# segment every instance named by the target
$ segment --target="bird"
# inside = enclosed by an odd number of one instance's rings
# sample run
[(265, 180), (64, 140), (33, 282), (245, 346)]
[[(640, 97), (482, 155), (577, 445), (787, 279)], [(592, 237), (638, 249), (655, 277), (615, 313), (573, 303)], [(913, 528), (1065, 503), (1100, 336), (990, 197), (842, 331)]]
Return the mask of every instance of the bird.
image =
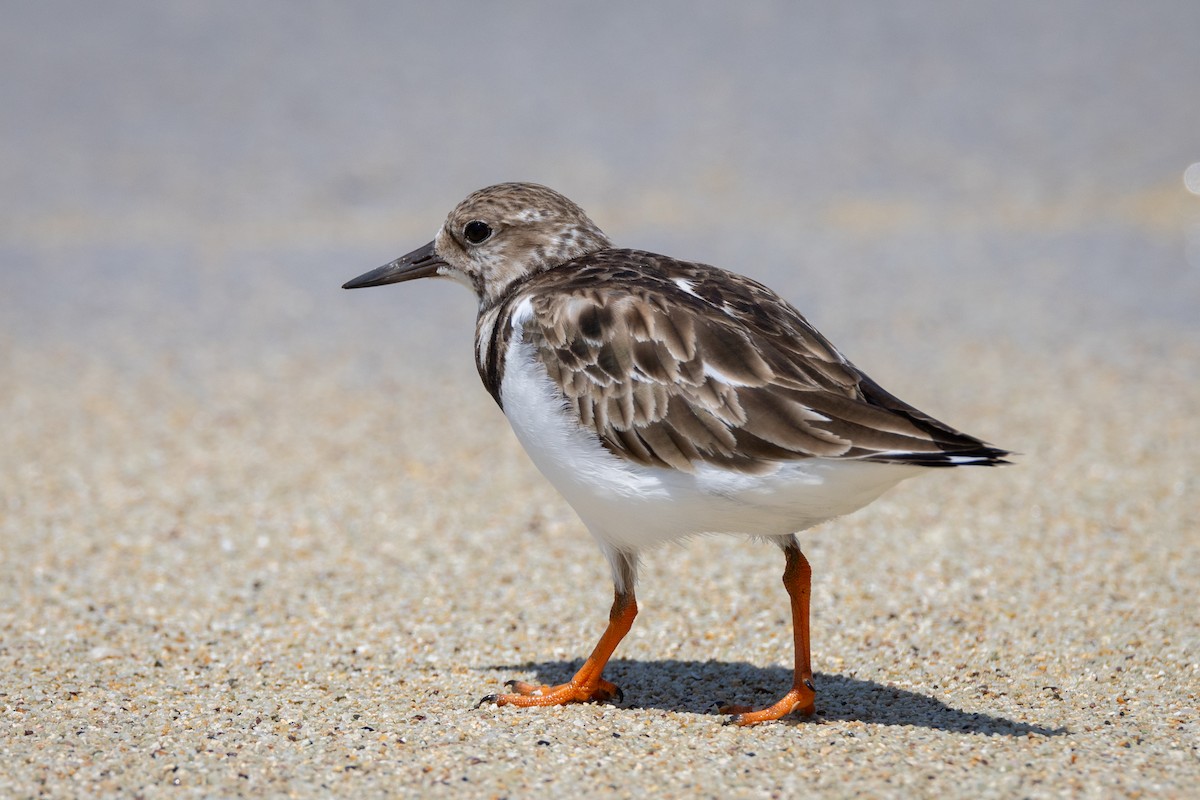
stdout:
[(477, 373), (534, 464), (573, 508), (609, 562), (614, 590), (607, 626), (589, 657), (567, 683), (551, 686), (509, 680), (506, 692), (486, 695), (480, 702), (525, 708), (622, 699), (622, 691), (603, 677), (604, 668), (639, 612), (635, 593), (640, 555), (652, 547), (698, 535), (727, 534), (772, 542), (784, 552), (783, 582), (791, 605), (794, 665), (792, 685), (776, 703), (762, 708), (723, 706), (729, 724), (748, 726), (816, 712), (809, 627), (812, 570), (796, 535), (820, 523), (856, 511), (905, 479), (939, 468), (1006, 465), (1010, 452), (954, 429), (892, 395), (853, 364), (794, 307), (765, 285), (728, 270), (640, 250), (617, 248), (577, 204), (551, 188), (516, 181), (475, 190), (451, 211), (430, 243), (343, 284), (349, 290), (439, 276), (465, 284), (479, 300), (474, 344)]

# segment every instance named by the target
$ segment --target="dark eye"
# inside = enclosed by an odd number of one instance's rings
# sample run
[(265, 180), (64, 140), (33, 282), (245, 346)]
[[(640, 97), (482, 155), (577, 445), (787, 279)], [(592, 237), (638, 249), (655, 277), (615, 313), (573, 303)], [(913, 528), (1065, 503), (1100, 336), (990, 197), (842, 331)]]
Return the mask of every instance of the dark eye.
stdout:
[(467, 223), (463, 230), (463, 236), (470, 244), (480, 244), (492, 235), (492, 228), (486, 223), (480, 220), (474, 220)]

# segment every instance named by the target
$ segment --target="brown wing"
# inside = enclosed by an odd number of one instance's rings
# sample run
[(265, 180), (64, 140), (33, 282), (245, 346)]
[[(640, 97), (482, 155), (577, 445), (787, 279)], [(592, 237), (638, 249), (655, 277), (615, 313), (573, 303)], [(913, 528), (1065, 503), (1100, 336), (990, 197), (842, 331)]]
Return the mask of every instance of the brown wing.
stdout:
[(812, 457), (869, 459), (940, 465), (993, 462), (1004, 453), (938, 422), (889, 395), (842, 356), (797, 311), (760, 283), (712, 268), (636, 251), (608, 251), (572, 263), (572, 269), (545, 272), (524, 291), (531, 308), (522, 333), (585, 426), (594, 430), (608, 450), (640, 463), (690, 471), (700, 462), (752, 473), (771, 469), (777, 462)]

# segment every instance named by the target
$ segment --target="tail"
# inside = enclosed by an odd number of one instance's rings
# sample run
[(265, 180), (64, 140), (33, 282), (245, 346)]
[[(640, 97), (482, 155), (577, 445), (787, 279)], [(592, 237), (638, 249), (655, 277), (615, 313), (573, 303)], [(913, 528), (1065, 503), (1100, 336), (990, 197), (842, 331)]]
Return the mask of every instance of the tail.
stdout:
[(924, 432), (928, 440), (928, 449), (908, 451), (877, 451), (865, 457), (866, 460), (888, 463), (908, 464), (929, 467), (986, 466), (998, 466), (1012, 464), (1005, 458), (1013, 452), (995, 446), (962, 432), (931, 417), (889, 393), (868, 377), (864, 376), (861, 386), (867, 401), (908, 419), (911, 423)]
[(865, 459), (878, 462), (908, 464), (927, 467), (987, 466), (998, 466), (1012, 464), (1006, 457), (1012, 455), (1011, 451), (1004, 450), (975, 440), (979, 443), (975, 447), (934, 452), (883, 452), (873, 454)]

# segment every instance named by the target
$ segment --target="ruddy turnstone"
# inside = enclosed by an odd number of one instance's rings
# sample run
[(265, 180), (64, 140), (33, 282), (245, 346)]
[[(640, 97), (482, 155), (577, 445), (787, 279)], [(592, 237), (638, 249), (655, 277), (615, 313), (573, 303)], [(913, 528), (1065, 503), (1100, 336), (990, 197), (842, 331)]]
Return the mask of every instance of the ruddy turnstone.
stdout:
[(900, 481), (931, 468), (1002, 464), (1008, 452), (951, 428), (893, 396), (851, 363), (793, 307), (764, 285), (725, 270), (642, 251), (616, 248), (578, 205), (546, 187), (510, 182), (476, 191), (454, 208), (431, 243), (346, 283), (343, 288), (370, 287), (427, 277), (451, 277), (473, 290), (479, 301), (475, 343), (477, 371), (534, 463), (577, 512), (610, 562), (615, 594), (607, 628), (589, 658), (569, 682), (553, 687), (510, 681), (511, 692), (483, 698), (499, 705), (540, 706), (613, 699), (620, 690), (602, 677), (603, 668), (637, 615), (635, 591), (640, 551), (699, 533), (723, 533), (771, 539), (785, 554), (783, 581), (791, 601), (795, 661), (793, 686), (767, 709), (728, 708), (737, 724), (748, 725), (815, 710), (809, 642), (810, 568), (795, 533), (865, 506)]

